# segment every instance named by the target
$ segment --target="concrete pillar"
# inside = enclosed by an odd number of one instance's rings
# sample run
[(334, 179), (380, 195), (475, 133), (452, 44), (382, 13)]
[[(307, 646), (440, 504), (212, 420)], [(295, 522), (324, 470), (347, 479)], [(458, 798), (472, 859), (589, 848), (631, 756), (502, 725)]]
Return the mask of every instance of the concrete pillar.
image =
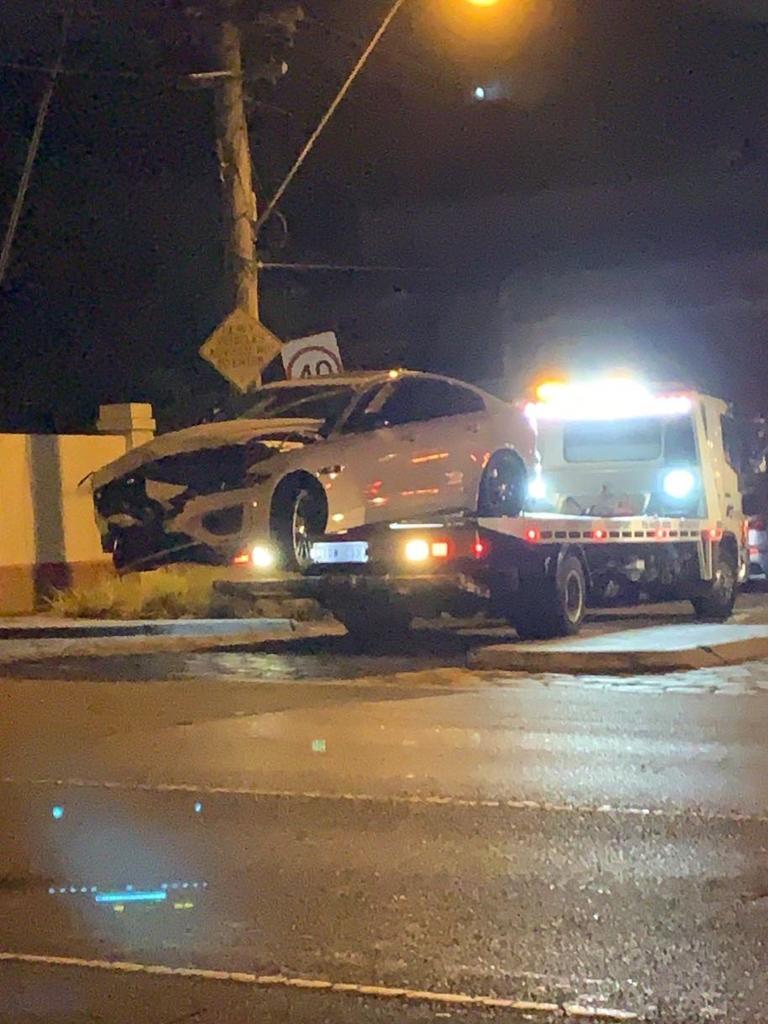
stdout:
[(155, 435), (156, 425), (151, 404), (145, 403), (128, 403), (122, 404), (100, 405), (99, 410), (99, 418), (96, 425), (99, 432), (104, 434), (119, 435), (125, 438), (128, 450), (152, 440)]

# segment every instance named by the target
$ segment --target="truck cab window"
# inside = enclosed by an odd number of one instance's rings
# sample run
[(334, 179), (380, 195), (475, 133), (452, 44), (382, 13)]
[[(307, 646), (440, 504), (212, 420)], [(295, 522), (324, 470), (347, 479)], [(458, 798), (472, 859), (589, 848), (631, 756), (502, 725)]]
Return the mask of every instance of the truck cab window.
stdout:
[(736, 422), (730, 415), (723, 415), (721, 418), (721, 426), (724, 452), (727, 463), (737, 472), (740, 472), (742, 460), (741, 456), (742, 448), (741, 440)]
[(604, 421), (577, 421), (567, 422), (564, 427), (564, 459), (570, 463), (629, 462), (654, 461), (662, 455), (662, 437), (661, 422), (655, 418), (636, 418), (624, 420)]
[(691, 416), (683, 416), (672, 419), (666, 424), (664, 442), (664, 455), (667, 463), (695, 463), (697, 459), (696, 440)]

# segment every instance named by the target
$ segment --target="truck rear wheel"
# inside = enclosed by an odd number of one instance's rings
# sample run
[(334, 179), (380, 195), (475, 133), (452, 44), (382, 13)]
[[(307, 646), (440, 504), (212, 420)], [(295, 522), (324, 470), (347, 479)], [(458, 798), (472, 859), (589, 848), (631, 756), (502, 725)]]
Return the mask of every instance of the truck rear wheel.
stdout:
[(574, 555), (568, 555), (560, 563), (555, 577), (527, 581), (521, 580), (521, 593), (513, 615), (513, 621), (519, 637), (524, 640), (546, 639), (578, 634), (586, 609), (586, 581), (581, 561)]
[(736, 561), (730, 552), (718, 545), (713, 568), (713, 578), (709, 583), (704, 594), (691, 598), (696, 619), (700, 621), (726, 621), (731, 615), (734, 608), (738, 586)]

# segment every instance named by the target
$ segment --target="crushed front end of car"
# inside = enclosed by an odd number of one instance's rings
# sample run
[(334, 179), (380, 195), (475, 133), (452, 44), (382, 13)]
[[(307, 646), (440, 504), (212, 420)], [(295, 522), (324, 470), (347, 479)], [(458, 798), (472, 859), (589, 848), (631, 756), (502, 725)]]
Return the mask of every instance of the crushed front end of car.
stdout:
[(317, 440), (317, 423), (304, 421), (229, 421), (162, 435), (96, 473), (92, 479), (93, 500), (104, 551), (111, 553), (116, 568), (121, 571), (146, 571), (174, 563), (226, 564), (242, 546), (246, 517), (246, 505), (259, 485), (269, 478), (268, 462), (276, 456)]

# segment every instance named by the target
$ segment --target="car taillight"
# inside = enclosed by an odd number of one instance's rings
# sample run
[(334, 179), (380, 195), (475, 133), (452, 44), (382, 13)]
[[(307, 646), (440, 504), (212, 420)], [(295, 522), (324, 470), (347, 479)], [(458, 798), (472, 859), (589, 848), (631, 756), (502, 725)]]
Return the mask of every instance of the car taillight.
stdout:
[(438, 559), (447, 559), (451, 553), (451, 546), (450, 541), (441, 539), (441, 540), (432, 541), (430, 547), (432, 557)]
[(490, 543), (483, 539), (476, 537), (472, 546), (472, 553), (474, 558), (480, 560), (487, 558), (490, 552)]

